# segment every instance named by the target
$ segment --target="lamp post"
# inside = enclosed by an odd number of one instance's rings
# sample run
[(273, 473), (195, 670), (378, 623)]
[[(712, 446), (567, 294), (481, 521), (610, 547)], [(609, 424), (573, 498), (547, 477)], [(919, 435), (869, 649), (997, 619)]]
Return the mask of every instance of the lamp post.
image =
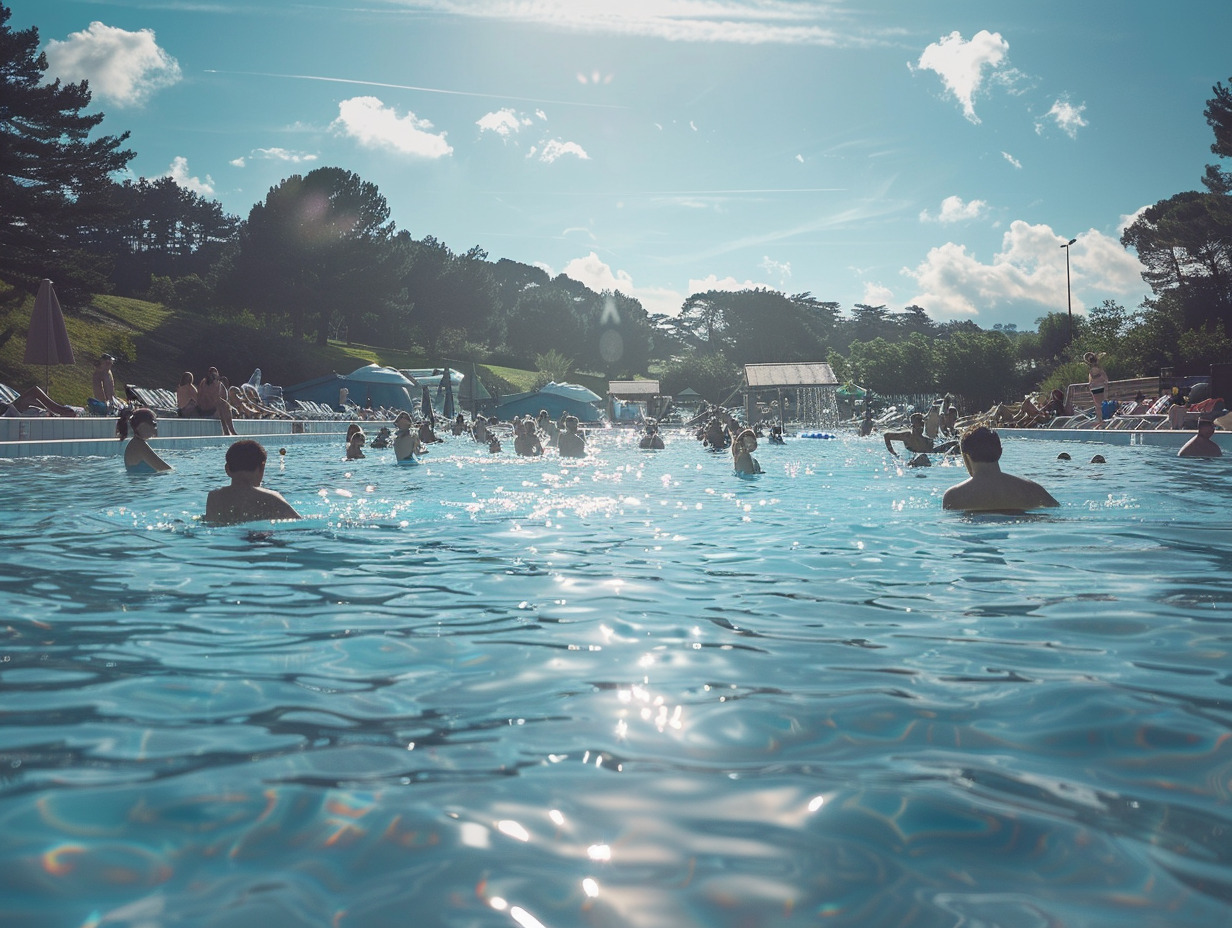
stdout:
[(1076, 238), (1072, 238), (1068, 242), (1061, 246), (1066, 252), (1067, 295), (1068, 324), (1069, 332), (1069, 341), (1072, 342), (1073, 336), (1072, 297), (1070, 282), (1070, 246), (1076, 243)]

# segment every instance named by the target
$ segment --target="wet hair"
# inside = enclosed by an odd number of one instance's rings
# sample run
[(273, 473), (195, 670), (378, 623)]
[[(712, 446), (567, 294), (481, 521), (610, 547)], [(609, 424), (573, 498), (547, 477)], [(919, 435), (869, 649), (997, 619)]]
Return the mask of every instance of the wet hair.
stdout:
[(1002, 453), (1002, 445), (998, 434), (985, 426), (977, 426), (964, 434), (959, 442), (962, 453), (968, 455), (973, 461), (985, 463), (997, 462), (1000, 458)]
[(1083, 356), (1084, 361), (1090, 364), (1097, 363), (1099, 359), (1098, 356), (1095, 352), (1086, 352)]
[(153, 423), (157, 420), (155, 413), (147, 407), (139, 407), (135, 409), (131, 407), (125, 407), (120, 412), (116, 426), (116, 434), (118, 439), (122, 440), (127, 438), (131, 427), (134, 433), (138, 425), (145, 423)]
[(264, 447), (257, 441), (250, 439), (242, 439), (233, 443), (227, 450), (225, 459), (228, 472), (235, 471), (243, 472), (256, 471), (266, 463), (267, 457)]
[(182, 373), (179, 384), (181, 386), (193, 383), (194, 378), (191, 371), (186, 371)]
[(348, 427), (346, 433), (346, 442), (349, 443), (353, 435), (357, 432), (363, 431), (362, 429), (358, 424), (353, 422)]

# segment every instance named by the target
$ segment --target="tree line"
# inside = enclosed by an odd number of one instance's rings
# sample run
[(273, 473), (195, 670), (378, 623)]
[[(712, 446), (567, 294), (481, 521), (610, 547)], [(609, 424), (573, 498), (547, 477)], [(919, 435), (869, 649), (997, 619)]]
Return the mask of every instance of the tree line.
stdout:
[[(419, 240), (397, 227), (377, 186), (338, 166), (286, 177), (242, 218), (167, 178), (115, 180), (136, 154), (124, 147), (129, 133), (90, 138), (105, 117), (83, 114), (91, 99), (87, 83), (47, 82), (36, 29), (12, 31), (9, 9), (0, 4), (0, 71), (5, 98), (0, 108), (0, 277), (30, 293), (44, 276), (53, 276), (69, 308), (100, 292), (145, 297), (187, 312), (209, 313), (271, 337), (317, 341), (336, 339), (532, 368), (545, 359), (616, 378), (657, 372), (667, 393), (691, 386), (712, 400), (731, 389), (744, 363), (828, 360), (840, 377), (881, 393), (956, 393), (981, 406), (1047, 385), (1082, 379), (1081, 351), (1106, 351), (1105, 364), (1113, 378), (1154, 374), (1162, 367), (1197, 368), (1232, 357), (1227, 330), (1232, 307), (1232, 173), (1210, 164), (1201, 180), (1206, 190), (1180, 193), (1149, 208), (1125, 231), (1121, 241), (1141, 258), (1152, 296), (1131, 312), (1110, 299), (1076, 317), (1072, 341), (1066, 313), (1048, 313), (1032, 332), (999, 325), (988, 331), (970, 321), (937, 323), (918, 305), (893, 313), (885, 307), (858, 304), (849, 311), (809, 293), (789, 294), (767, 289), (694, 293), (673, 317), (648, 314), (639, 301), (618, 291), (595, 292), (575, 280), (507, 259), (493, 260), (478, 246), (457, 252), (431, 235)], [(1212, 150), (1220, 159), (1232, 157), (1232, 94), (1218, 83), (1203, 115), (1216, 135)]]

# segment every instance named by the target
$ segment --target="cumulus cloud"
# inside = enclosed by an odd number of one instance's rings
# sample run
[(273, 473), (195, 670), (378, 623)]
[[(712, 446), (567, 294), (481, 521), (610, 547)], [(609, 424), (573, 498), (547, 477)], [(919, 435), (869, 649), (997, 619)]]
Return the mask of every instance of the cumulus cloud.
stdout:
[(892, 306), (894, 302), (894, 294), (891, 289), (879, 283), (865, 281), (861, 303), (867, 306)]
[(1051, 119), (1055, 124), (1059, 128), (1071, 138), (1076, 138), (1079, 129), (1087, 126), (1088, 122), (1082, 115), (1085, 110), (1085, 104), (1076, 106), (1065, 99), (1057, 99), (1043, 119), (1036, 122), (1036, 132), (1042, 134), (1047, 120)]
[[(982, 262), (962, 245), (950, 242), (931, 250), (919, 266), (902, 270), (904, 276), (914, 281), (918, 292), (907, 301), (921, 306), (936, 319), (971, 318), (985, 326), (1026, 315), (1033, 318), (1067, 307), (1065, 259), (1059, 248), (1067, 240), (1045, 225), (1032, 225), (1017, 219), (1004, 234), (1001, 249), (988, 264)], [(1093, 229), (1080, 235), (1071, 250), (1072, 287), (1075, 306), (1082, 306), (1081, 291), (1106, 296), (1136, 296), (1146, 289), (1141, 279), (1142, 265), (1114, 239)]]
[(791, 266), (790, 262), (781, 262), (773, 259), (768, 256), (764, 256), (758, 267), (769, 274), (777, 276), (781, 282), (791, 278)]
[(178, 185), (185, 189), (204, 197), (213, 197), (215, 192), (212, 178), (207, 174), (205, 180), (191, 175), (188, 166), (187, 158), (178, 155), (173, 161), (167, 172), (161, 176), (169, 177)]
[(552, 163), (567, 155), (576, 157), (580, 160), (589, 160), (589, 156), (581, 146), (573, 142), (563, 142), (559, 140), (549, 140), (540, 148), (536, 147), (531, 149), (528, 157), (536, 158), (545, 163)]
[(940, 210), (935, 215), (926, 210), (922, 211), (919, 218), (921, 222), (953, 223), (978, 219), (987, 212), (987, 202), (977, 199), (965, 203), (960, 197), (953, 195), (943, 199)]
[(401, 117), (394, 108), (386, 106), (376, 97), (364, 96), (344, 100), (339, 105), (339, 116), (330, 126), (341, 135), (356, 140), (362, 147), (388, 150), (415, 157), (438, 159), (451, 155), (453, 150), (446, 140), (444, 132), (437, 134), (430, 131), (433, 127), (431, 121), (417, 118), (412, 111)]
[[(618, 291), (627, 296), (638, 300), (648, 313), (673, 316), (679, 314), (684, 297), (670, 288), (638, 287), (627, 272), (613, 269), (592, 251), (588, 255), (568, 262), (561, 273), (585, 285), (595, 292)], [(551, 268), (538, 263), (551, 276), (556, 276)]]
[(974, 108), (975, 98), (985, 81), (985, 71), (995, 71), (1005, 58), (1009, 48), (1008, 42), (999, 34), (981, 30), (968, 42), (956, 31), (927, 47), (915, 66), (922, 70), (931, 70), (939, 75), (945, 87), (962, 106), (965, 117), (974, 124), (980, 122)]
[(476, 122), (480, 130), (481, 134), (491, 132), (505, 139), (517, 134), (523, 127), (531, 125), (532, 121), (528, 118), (520, 115), (510, 108), (506, 108), (486, 114)]
[(157, 45), (154, 31), (147, 29), (132, 32), (95, 21), (85, 30), (72, 34), (63, 41), (51, 40), (45, 50), (50, 74), (69, 82), (87, 80), (92, 94), (120, 107), (140, 106), (156, 91), (181, 81), (181, 72), (177, 61)]

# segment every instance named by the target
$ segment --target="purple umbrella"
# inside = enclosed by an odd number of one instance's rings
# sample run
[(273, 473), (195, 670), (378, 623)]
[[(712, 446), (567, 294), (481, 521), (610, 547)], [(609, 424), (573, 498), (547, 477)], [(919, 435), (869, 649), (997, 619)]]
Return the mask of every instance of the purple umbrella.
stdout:
[(75, 364), (74, 353), (68, 336), (62, 311), (51, 280), (45, 278), (41, 283), (36, 299), (27, 336), (27, 343), (24, 358), (25, 364), (43, 364), (46, 370), (47, 392), (51, 393), (50, 374), (50, 365)]

